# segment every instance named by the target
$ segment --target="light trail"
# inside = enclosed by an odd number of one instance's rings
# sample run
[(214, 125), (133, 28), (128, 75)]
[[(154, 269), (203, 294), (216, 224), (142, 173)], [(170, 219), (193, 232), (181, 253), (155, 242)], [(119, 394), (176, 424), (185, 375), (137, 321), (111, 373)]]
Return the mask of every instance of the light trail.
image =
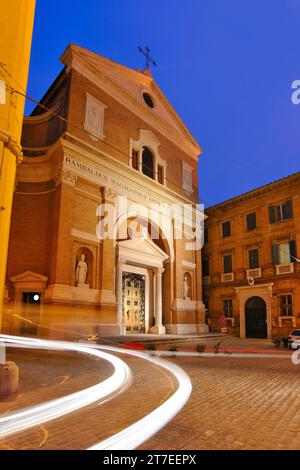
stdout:
[[(136, 448), (154, 435), (172, 419), (183, 407), (188, 400), (192, 389), (191, 381), (186, 373), (179, 367), (165, 360), (158, 359), (157, 356), (180, 356), (184, 357), (231, 358), (270, 358), (271, 354), (255, 354), (239, 353), (235, 354), (221, 353), (210, 353), (157, 351), (150, 353), (157, 357), (152, 357), (142, 352), (125, 350), (121, 348), (106, 346), (92, 346), (118, 353), (133, 355), (136, 357), (142, 358), (154, 363), (167, 370), (177, 379), (179, 386), (176, 392), (165, 402), (149, 414), (132, 425), (111, 437), (104, 440), (88, 449), (89, 450), (131, 450)], [(275, 354), (271, 358), (285, 357), (290, 359), (291, 356)]]
[(127, 364), (116, 356), (75, 343), (26, 338), (4, 335), (0, 335), (0, 340), (10, 346), (13, 346), (38, 349), (51, 349), (61, 351), (74, 351), (91, 355), (109, 362), (114, 368), (113, 374), (105, 380), (93, 386), (66, 396), (10, 413), (0, 418), (0, 439), (20, 431), (23, 431), (35, 426), (63, 416), (96, 402), (102, 401), (106, 401), (127, 388), (131, 382), (131, 371)]
[[(154, 410), (141, 419), (114, 435), (92, 446), (87, 450), (131, 450), (138, 447), (164, 427), (183, 407), (189, 399), (192, 389), (192, 384), (187, 374), (175, 364), (159, 358), (158, 356), (212, 358), (236, 358), (291, 359), (291, 355), (244, 353), (210, 353), (163, 351), (148, 353), (109, 346), (95, 345), (91, 344), (54, 341), (0, 335), (0, 341), (14, 345), (37, 348), (76, 351), (97, 356), (114, 364), (115, 372), (112, 377), (98, 385), (57, 400), (28, 408), (15, 413), (11, 413), (0, 419), (0, 437), (17, 432), (56, 418), (81, 408), (99, 399), (92, 396), (94, 387), (101, 387), (119, 371), (119, 388), (115, 382), (115, 391), (123, 390), (129, 384), (130, 370), (126, 364), (115, 356), (102, 351), (107, 351), (118, 354), (127, 354), (150, 362), (168, 371), (177, 380), (178, 388), (174, 394)], [(113, 389), (102, 391), (104, 398), (112, 395)], [(81, 392), (85, 396), (85, 400), (78, 400), (78, 396)], [(67, 402), (71, 397), (75, 397), (75, 404)], [(120, 385), (122, 375), (123, 373), (123, 385)], [(46, 406), (46, 413), (43, 411)]]

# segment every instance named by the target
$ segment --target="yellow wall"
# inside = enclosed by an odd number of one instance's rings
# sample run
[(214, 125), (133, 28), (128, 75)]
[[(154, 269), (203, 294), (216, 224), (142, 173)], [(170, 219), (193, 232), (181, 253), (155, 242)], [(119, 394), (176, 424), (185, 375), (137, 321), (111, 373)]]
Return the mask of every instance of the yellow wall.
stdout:
[(0, 20), (0, 80), (6, 81), (6, 104), (0, 104), (0, 304), (0, 328), (1, 330), (2, 308), (6, 265), (11, 213), (12, 201), (15, 181), (16, 167), (17, 162), (21, 157), (20, 141), (25, 101), (24, 97), (16, 93), (11, 93), (10, 87), (22, 93), (26, 92), (32, 35), (35, 6), (35, 0), (16, 0), (2, 2)]

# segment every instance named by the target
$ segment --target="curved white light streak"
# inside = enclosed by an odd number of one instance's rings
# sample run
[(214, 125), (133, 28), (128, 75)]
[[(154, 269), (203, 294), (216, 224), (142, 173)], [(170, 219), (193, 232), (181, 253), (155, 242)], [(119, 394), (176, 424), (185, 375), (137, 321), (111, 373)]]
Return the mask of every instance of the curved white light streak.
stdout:
[[(83, 344), (79, 345), (75, 343), (23, 338), (0, 335), (0, 341), (8, 342), (12, 344), (23, 344), (23, 347), (29, 347), (29, 343), (34, 344), (37, 348), (42, 340), (45, 344), (44, 348), (53, 349), (80, 351), (89, 354), (93, 354), (91, 350), (105, 350), (121, 354), (126, 354), (146, 360), (155, 364), (165, 369), (175, 377), (178, 383), (178, 389), (171, 397), (153, 411), (144, 417), (115, 435), (102, 441), (97, 444), (92, 446), (87, 450), (133, 450), (155, 434), (173, 418), (182, 408), (188, 400), (192, 390), (191, 382), (187, 374), (179, 367), (167, 361), (157, 358), (157, 356), (173, 356), (208, 358), (240, 358), (284, 358), (291, 359), (290, 355), (275, 354), (245, 353), (210, 353), (157, 351), (153, 353), (156, 357), (150, 356), (146, 353), (109, 346), (100, 346), (89, 344)], [(39, 413), (38, 408), (49, 404), (43, 404), (13, 414), (15, 415), (29, 411), (34, 409), (35, 413)], [(53, 414), (46, 419), (47, 421), (57, 417), (54, 409)], [(60, 411), (65, 414), (74, 410), (65, 408)], [(0, 419), (0, 424), (12, 415), (12, 413)], [(23, 429), (36, 425), (34, 424), (28, 424)], [(78, 409), (86, 405), (81, 403)], [(44, 422), (45, 419), (41, 420), (41, 415), (39, 423)], [(37, 421), (37, 416), (32, 417)], [(117, 360), (116, 356), (112, 356)]]
[(130, 384), (131, 378), (131, 372), (129, 367), (119, 358), (110, 354), (90, 348), (84, 345), (74, 343), (37, 339), (0, 335), (0, 340), (10, 346), (15, 345), (19, 347), (75, 351), (95, 356), (98, 358), (108, 361), (114, 368), (113, 374), (108, 378), (102, 382), (93, 386), (66, 396), (10, 413), (0, 418), (0, 437), (2, 438), (14, 433), (18, 432), (60, 417), (64, 415), (101, 400), (105, 400), (113, 394), (118, 393), (123, 390)]
[[(155, 434), (164, 426), (180, 411), (187, 401), (192, 390), (192, 386), (188, 375), (180, 368), (172, 363), (155, 358), (150, 356), (145, 353), (106, 346), (99, 346), (101, 349), (113, 351), (119, 353), (128, 354), (148, 360), (168, 370), (177, 379), (179, 386), (176, 392), (165, 402), (149, 414), (124, 430), (105, 440), (89, 448), (88, 450), (132, 450), (139, 446)], [(231, 358), (229, 357), (240, 358), (266, 358), (291, 357), (286, 355), (273, 354), (229, 353), (208, 353), (156, 351), (150, 354), (157, 356), (173, 356), (218, 358), (222, 357)]]

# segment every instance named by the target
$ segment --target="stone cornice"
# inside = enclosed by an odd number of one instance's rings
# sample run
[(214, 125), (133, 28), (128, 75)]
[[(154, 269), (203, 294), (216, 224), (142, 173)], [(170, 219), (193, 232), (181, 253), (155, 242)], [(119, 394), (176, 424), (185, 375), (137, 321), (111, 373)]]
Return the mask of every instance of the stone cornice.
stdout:
[(267, 184), (263, 186), (240, 195), (210, 207), (205, 210), (205, 214), (208, 216), (219, 213), (224, 209), (229, 209), (227, 208), (233, 207), (239, 204), (247, 201), (264, 195), (268, 193), (277, 191), (286, 187), (292, 183), (298, 180), (300, 181), (300, 172), (298, 172), (273, 182)]

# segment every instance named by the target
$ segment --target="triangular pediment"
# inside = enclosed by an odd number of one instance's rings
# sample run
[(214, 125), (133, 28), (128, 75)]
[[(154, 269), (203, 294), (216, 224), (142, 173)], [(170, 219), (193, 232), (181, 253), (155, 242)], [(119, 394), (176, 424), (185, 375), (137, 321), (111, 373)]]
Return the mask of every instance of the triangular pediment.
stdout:
[(45, 276), (28, 270), (20, 274), (10, 277), (10, 281), (14, 283), (19, 282), (35, 282), (40, 281), (38, 282), (46, 283), (48, 279), (46, 276)]
[[(61, 61), (66, 65), (69, 61), (74, 66), (76, 60), (80, 61), (83, 66), (99, 73), (102, 77), (107, 85), (107, 90), (110, 91), (109, 81), (115, 85), (129, 97), (134, 100), (139, 109), (144, 109), (145, 116), (155, 116), (168, 125), (187, 142), (195, 149), (196, 153), (201, 153), (201, 149), (196, 141), (182, 120), (163, 93), (149, 71), (134, 70), (120, 64), (81, 47), (71, 43), (62, 56)], [(149, 93), (154, 103), (154, 107), (149, 110), (143, 99), (143, 92)], [(68, 58), (72, 55), (72, 61)]]
[(150, 259), (154, 259), (161, 263), (162, 263), (169, 258), (167, 254), (160, 248), (149, 238), (146, 239), (140, 238), (138, 239), (129, 239), (118, 243), (119, 248), (119, 252), (126, 256), (127, 255), (130, 259), (130, 256), (139, 257), (143, 260), (146, 256)]

